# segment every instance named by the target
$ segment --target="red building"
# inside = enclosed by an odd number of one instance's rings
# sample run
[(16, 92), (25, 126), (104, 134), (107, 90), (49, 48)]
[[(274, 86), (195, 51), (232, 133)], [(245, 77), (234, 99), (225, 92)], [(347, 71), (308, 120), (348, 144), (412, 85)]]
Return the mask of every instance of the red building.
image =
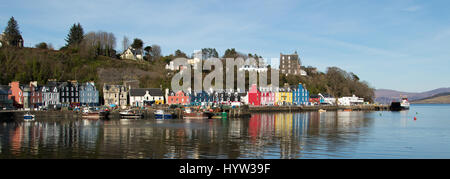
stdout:
[(14, 81), (10, 83), (9, 84), (11, 92), (12, 93), (8, 95), (8, 98), (12, 100), (13, 101), (13, 105), (18, 108), (22, 108), (23, 106), (23, 89), (20, 85), (19, 81)]
[(320, 96), (318, 95), (310, 95), (309, 102), (312, 104), (320, 104), (321, 103)]
[(172, 104), (178, 104), (185, 105), (190, 104), (189, 97), (188, 95), (187, 97), (183, 91), (179, 91), (175, 93), (176, 92), (172, 92), (174, 91), (170, 92), (167, 98), (167, 104), (171, 105)]
[(251, 88), (248, 93), (248, 104), (251, 105), (256, 106), (260, 106), (261, 104), (261, 93), (257, 88), (256, 84), (253, 84), (251, 87)]

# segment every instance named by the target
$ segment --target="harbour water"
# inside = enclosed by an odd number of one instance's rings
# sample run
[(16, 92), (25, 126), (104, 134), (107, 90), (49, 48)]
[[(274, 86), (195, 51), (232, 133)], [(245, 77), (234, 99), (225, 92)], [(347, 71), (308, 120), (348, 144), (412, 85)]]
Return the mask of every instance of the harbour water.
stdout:
[(386, 111), (365, 112), (357, 111), (341, 111), (290, 113), (254, 113), (251, 118), (241, 119), (178, 120), (166, 120), (162, 121), (151, 119), (136, 120), (132, 119), (126, 120), (115, 119), (105, 120), (59, 119), (37, 119), (33, 122), (15, 121), (4, 122), (0, 118), (0, 158), (139, 158), (156, 159), (165, 158), (257, 158), (293, 158), (297, 159), (310, 158), (450, 158), (450, 105), (412, 105), (409, 111), (394, 112)]

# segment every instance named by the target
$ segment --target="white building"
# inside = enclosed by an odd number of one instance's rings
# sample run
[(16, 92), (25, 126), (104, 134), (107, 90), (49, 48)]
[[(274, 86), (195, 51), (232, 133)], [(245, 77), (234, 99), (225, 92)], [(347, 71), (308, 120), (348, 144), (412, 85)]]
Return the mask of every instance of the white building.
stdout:
[(143, 60), (143, 50), (141, 49), (135, 49), (130, 46), (129, 48), (122, 53), (120, 57), (122, 58), (120, 59), (124, 59), (139, 60)]
[(338, 104), (341, 105), (346, 106), (355, 105), (359, 105), (364, 103), (364, 98), (360, 98), (354, 95), (351, 97), (342, 97), (338, 99)]
[(145, 89), (130, 89), (129, 96), (130, 94), (130, 104), (131, 106), (144, 107), (145, 105), (154, 104), (164, 104), (164, 94), (162, 90), (158, 88), (147, 88)]

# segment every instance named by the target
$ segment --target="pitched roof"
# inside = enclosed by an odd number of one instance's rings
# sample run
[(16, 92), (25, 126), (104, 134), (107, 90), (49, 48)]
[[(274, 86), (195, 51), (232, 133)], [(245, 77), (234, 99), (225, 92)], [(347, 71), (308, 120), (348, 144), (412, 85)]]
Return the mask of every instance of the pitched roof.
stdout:
[(130, 89), (130, 93), (129, 91), (130, 96), (143, 96), (146, 94), (147, 90), (151, 96), (164, 96), (164, 94), (162, 90), (158, 88), (140, 88), (138, 89)]

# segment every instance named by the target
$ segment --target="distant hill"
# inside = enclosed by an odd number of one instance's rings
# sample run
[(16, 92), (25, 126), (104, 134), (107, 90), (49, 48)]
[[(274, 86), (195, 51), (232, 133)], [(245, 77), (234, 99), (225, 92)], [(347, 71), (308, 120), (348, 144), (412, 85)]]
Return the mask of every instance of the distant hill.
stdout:
[(375, 102), (381, 103), (384, 104), (388, 104), (395, 100), (399, 101), (400, 96), (407, 96), (409, 100), (410, 101), (414, 101), (431, 97), (440, 94), (446, 93), (450, 93), (450, 88), (439, 88), (434, 90), (418, 93), (408, 92), (404, 92), (386, 89), (379, 89), (375, 90)]
[(450, 93), (442, 93), (433, 96), (422, 99), (411, 101), (411, 103), (416, 104), (450, 104)]

